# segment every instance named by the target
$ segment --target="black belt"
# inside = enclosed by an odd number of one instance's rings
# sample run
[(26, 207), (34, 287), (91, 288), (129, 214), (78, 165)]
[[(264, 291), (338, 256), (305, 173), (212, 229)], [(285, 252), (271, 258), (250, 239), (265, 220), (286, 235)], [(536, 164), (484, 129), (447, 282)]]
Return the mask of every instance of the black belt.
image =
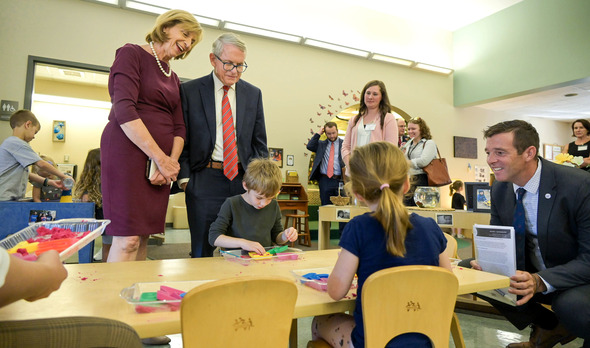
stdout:
[(334, 175), (330, 178), (327, 175), (323, 174), (321, 175), (328, 177), (329, 179), (340, 180), (342, 180), (342, 175)]

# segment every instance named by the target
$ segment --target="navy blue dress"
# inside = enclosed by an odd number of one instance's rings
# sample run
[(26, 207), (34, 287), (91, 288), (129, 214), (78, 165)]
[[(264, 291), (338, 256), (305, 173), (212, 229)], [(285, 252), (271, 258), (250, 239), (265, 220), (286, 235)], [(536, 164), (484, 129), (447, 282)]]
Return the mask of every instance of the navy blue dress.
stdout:
[[(433, 219), (420, 216), (412, 213), (409, 218), (413, 228), (407, 234), (405, 243), (406, 249), (406, 254), (403, 258), (389, 254), (386, 249), (386, 243), (385, 232), (379, 221), (372, 217), (370, 212), (353, 218), (345, 227), (339, 245), (359, 258), (359, 265), (357, 270), (358, 282), (358, 289), (354, 316), (356, 325), (352, 332), (352, 339), (354, 347), (364, 347), (364, 333), (362, 317), (362, 306), (361, 302), (363, 285), (367, 278), (372, 274), (380, 270), (397, 266), (412, 265), (439, 265), (439, 256), (446, 248), (446, 239), (442, 231)], [(406, 334), (399, 337), (386, 347), (431, 347), (430, 339), (421, 334)]]

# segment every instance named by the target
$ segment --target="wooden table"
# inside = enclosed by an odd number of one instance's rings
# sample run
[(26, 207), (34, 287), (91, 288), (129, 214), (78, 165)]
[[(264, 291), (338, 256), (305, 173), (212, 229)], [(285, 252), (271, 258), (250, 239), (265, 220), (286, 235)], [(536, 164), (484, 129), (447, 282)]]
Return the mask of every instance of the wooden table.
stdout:
[[(32, 303), (22, 300), (0, 309), (0, 320), (23, 320), (72, 316), (94, 316), (115, 319), (131, 325), (141, 337), (150, 337), (177, 333), (181, 332), (179, 311), (139, 314), (119, 296), (122, 289), (135, 283), (152, 282), (219, 279), (247, 275), (274, 275), (294, 279), (291, 270), (325, 267), (332, 267), (337, 259), (339, 249), (305, 252), (300, 260), (279, 262), (265, 261), (254, 262), (247, 266), (228, 261), (220, 257), (208, 258), (128, 262), (112, 263), (75, 264), (66, 265), (69, 275), (60, 288), (49, 297)], [(304, 317), (349, 311), (354, 309), (355, 301), (352, 294), (340, 301), (333, 301), (327, 293), (321, 292), (299, 284), (298, 295), (294, 315), (295, 319)], [(458, 268), (454, 270), (459, 280), (459, 295), (479, 291), (507, 287), (509, 283), (508, 277), (468, 269)]]
[[(346, 222), (358, 215), (361, 215), (370, 210), (366, 207), (350, 205), (342, 206), (329, 205), (319, 206), (318, 223), (318, 250), (328, 249), (329, 244), (330, 226), (332, 221), (342, 222)], [(409, 212), (418, 214), (422, 216), (432, 218), (436, 220), (436, 214), (453, 215), (453, 225), (447, 225), (441, 224), (440, 227), (453, 227), (465, 229), (467, 231), (471, 231), (474, 224), (489, 224), (490, 218), (490, 213), (479, 213), (461, 210), (443, 209), (415, 208), (408, 208)], [(339, 212), (343, 212), (344, 214), (341, 213), (339, 217)], [(467, 237), (471, 236), (467, 233)]]

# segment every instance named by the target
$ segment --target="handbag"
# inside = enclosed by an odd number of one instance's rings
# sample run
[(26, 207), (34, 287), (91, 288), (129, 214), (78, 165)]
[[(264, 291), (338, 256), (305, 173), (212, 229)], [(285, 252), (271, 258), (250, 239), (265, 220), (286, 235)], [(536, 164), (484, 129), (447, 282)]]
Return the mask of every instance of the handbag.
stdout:
[(428, 165), (421, 169), (427, 174), (429, 186), (444, 186), (452, 183), (448, 170), (445, 158), (441, 158), (439, 150), (437, 149), (438, 158), (433, 159)]

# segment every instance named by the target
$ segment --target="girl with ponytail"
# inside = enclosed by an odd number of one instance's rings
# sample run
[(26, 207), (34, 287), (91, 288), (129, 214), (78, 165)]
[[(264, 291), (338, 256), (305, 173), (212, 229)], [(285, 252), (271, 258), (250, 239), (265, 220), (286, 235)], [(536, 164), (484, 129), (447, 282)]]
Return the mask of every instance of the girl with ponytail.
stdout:
[[(371, 212), (355, 217), (346, 225), (339, 244), (342, 248), (338, 259), (328, 281), (328, 294), (335, 300), (341, 300), (348, 292), (356, 273), (358, 277), (358, 288), (354, 316), (343, 314), (321, 316), (314, 318), (312, 325), (313, 339), (322, 338), (334, 347), (364, 347), (364, 336), (361, 299), (363, 283), (373, 273), (386, 268), (407, 265), (429, 265), (440, 266), (451, 270), (449, 258), (445, 253), (446, 241), (442, 231), (433, 219), (422, 217), (416, 214), (409, 214), (403, 203), (403, 195), (409, 188), (408, 172), (409, 164), (401, 150), (387, 142), (375, 142), (355, 149), (349, 163), (351, 178), (346, 188), (370, 208)], [(402, 335), (391, 341), (386, 347), (431, 347), (430, 341), (426, 336), (416, 333)]]

